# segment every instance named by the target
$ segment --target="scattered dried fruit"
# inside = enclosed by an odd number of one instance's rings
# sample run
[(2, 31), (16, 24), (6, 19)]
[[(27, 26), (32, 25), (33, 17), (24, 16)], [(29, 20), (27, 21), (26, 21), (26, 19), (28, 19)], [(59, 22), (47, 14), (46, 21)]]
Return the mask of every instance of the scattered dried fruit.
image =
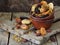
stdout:
[(40, 36), (40, 30), (37, 30), (36, 32), (36, 36)]
[(21, 42), (22, 40), (22, 38), (17, 36), (18, 35), (13, 35), (13, 39), (17, 42)]
[(32, 22), (28, 19), (24, 19), (23, 21), (22, 19), (22, 24), (30, 24)]
[(26, 30), (29, 28), (27, 25), (23, 24), (21, 25), (21, 29)]
[(21, 23), (21, 19), (20, 18), (16, 18), (16, 21), (17, 23)]
[(20, 29), (20, 24), (17, 24), (16, 27), (18, 29)]
[(17, 41), (18, 41), (18, 38), (16, 36), (14, 40)]
[(47, 32), (46, 31), (44, 27), (41, 27), (40, 32), (42, 36), (46, 35)]

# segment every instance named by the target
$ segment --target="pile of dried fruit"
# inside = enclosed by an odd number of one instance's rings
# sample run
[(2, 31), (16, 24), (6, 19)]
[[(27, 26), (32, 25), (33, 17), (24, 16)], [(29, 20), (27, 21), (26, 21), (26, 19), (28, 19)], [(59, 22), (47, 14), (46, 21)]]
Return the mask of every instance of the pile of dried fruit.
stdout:
[(26, 19), (16, 18), (16, 24), (15, 25), (17, 29), (19, 29), (28, 30), (31, 24), (31, 23), (30, 19)]
[(45, 17), (43, 16), (51, 15), (53, 13), (54, 7), (53, 3), (48, 3), (45, 1), (41, 1), (40, 3), (32, 5), (31, 11), (31, 15), (32, 15), (40, 17)]
[(27, 40), (20, 37), (16, 35), (12, 35), (14, 36), (12, 37), (14, 41), (15, 40), (17, 42), (27, 42)]
[[(32, 8), (31, 8), (31, 15), (32, 15), (32, 17), (33, 17), (32, 20), (34, 20), (32, 21), (35, 27), (39, 27), (35, 25), (39, 25), (39, 21), (38, 21), (38, 24), (37, 24), (37, 20), (36, 19), (39, 19), (40, 20), (40, 22), (43, 22), (43, 23), (40, 24), (44, 25), (44, 24), (46, 25), (44, 22), (45, 20), (42, 19), (40, 18), (44, 18), (51, 15), (53, 15), (54, 7), (53, 3), (51, 2), (49, 3), (45, 1), (42, 1), (39, 3), (32, 5)], [(41, 35), (44, 36), (47, 32), (50, 32), (50, 30), (45, 30), (45, 27), (44, 26), (41, 26), (41, 28), (36, 31), (36, 35)], [(36, 17), (34, 18), (34, 17)], [(37, 17), (37, 18), (36, 18)], [(41, 20), (40, 19), (41, 19)], [(47, 19), (48, 20), (48, 19)], [(41, 20), (42, 20), (42, 21)], [(34, 22), (33, 21), (34, 21)], [(36, 22), (36, 23), (35, 22)]]

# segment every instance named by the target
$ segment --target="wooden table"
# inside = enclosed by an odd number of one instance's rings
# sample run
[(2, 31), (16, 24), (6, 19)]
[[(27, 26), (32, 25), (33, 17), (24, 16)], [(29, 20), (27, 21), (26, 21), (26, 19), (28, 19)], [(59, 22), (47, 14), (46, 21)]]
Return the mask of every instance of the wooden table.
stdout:
[[(8, 39), (10, 38), (10, 34), (15, 34), (25, 39), (29, 40), (29, 42), (31, 42), (35, 44), (40, 45), (47, 41), (50, 37), (51, 36), (59, 32), (60, 32), (60, 28), (58, 29), (52, 30), (51, 28), (52, 32), (51, 33), (47, 33), (44, 37), (40, 36), (36, 36), (33, 32), (29, 34), (24, 34), (25, 30), (19, 29), (13, 29), (15, 30), (11, 29), (14, 27), (13, 23), (15, 22), (13, 21), (5, 20), (7, 21), (4, 21), (1, 25), (0, 29), (3, 30), (7, 31), (8, 33), (9, 31)], [(9, 39), (8, 41), (7, 45), (9, 44)]]

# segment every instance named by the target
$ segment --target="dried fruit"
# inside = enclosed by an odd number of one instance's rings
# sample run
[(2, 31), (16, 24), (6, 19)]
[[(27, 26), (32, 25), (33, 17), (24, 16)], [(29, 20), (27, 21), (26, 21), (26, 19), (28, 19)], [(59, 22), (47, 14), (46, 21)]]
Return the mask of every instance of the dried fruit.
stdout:
[(17, 42), (21, 42), (22, 40), (23, 39), (17, 36), (18, 35), (13, 35), (13, 39)]
[(40, 36), (40, 30), (37, 30), (36, 32), (36, 36)]
[(16, 27), (18, 30), (20, 28), (20, 24), (17, 24)]
[(19, 23), (21, 22), (21, 19), (20, 18), (16, 18), (16, 22)]
[(23, 24), (21, 25), (21, 29), (26, 30), (29, 28), (27, 25)]
[(18, 41), (18, 40), (17, 36), (14, 40), (17, 41)]
[(13, 39), (15, 39), (17, 36), (18, 35), (13, 35)]
[(36, 4), (32, 5), (32, 7), (31, 11), (32, 13), (30, 14), (36, 16), (41, 17), (45, 15), (51, 15), (53, 11), (54, 7), (53, 3), (47, 3), (47, 1), (42, 1), (38, 4)]
[(24, 19), (23, 21), (22, 19), (22, 24), (30, 24), (32, 22), (28, 19)]
[(44, 27), (41, 27), (40, 32), (42, 36), (46, 35), (47, 32), (46, 31)]

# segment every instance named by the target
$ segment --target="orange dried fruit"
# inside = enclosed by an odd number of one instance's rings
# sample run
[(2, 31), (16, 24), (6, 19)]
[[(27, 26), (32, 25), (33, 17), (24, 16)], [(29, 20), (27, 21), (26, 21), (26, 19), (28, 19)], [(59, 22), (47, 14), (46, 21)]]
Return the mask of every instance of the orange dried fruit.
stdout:
[(46, 31), (44, 27), (41, 27), (40, 32), (42, 36), (46, 35), (47, 32)]
[(17, 23), (20, 23), (21, 21), (21, 19), (19, 18), (17, 18), (15, 19)]

